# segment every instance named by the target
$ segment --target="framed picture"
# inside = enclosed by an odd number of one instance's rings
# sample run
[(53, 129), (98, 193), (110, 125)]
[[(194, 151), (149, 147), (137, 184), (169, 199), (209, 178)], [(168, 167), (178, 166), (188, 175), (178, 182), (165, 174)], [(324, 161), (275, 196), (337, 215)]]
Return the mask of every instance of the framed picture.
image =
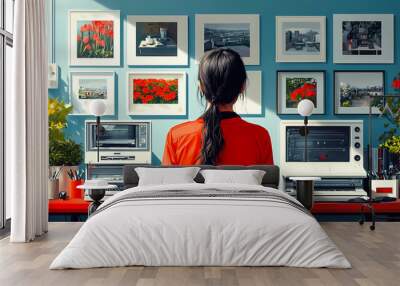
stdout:
[(334, 22), (333, 39), (334, 63), (394, 63), (394, 16), (391, 14), (336, 14), (333, 17)]
[(128, 65), (188, 65), (188, 16), (127, 16), (127, 61)]
[(222, 15), (212, 14), (206, 15), (196, 15), (196, 60), (199, 62), (204, 53), (210, 50), (221, 47), (227, 47), (232, 49), (239, 53), (246, 65), (259, 65), (260, 59), (260, 54), (259, 50), (260, 46), (259, 25), (259, 15), (253, 14)]
[(90, 105), (93, 100), (103, 100), (106, 105), (106, 110), (105, 115), (115, 115), (115, 72), (86, 72), (70, 72), (70, 103), (72, 104), (73, 108), (71, 115), (91, 115), (90, 109)]
[(326, 62), (326, 16), (276, 16), (276, 62)]
[(246, 116), (247, 115), (262, 115), (262, 71), (247, 71), (248, 80), (247, 81), (246, 89), (245, 93), (243, 97), (239, 97), (238, 101), (234, 104), (234, 111), (239, 114)]
[(382, 104), (383, 98), (374, 98), (370, 96), (383, 96), (385, 92), (385, 72), (381, 70), (375, 71), (334, 71), (334, 96), (335, 114), (369, 114), (369, 106), (372, 105), (372, 114), (380, 114), (379, 108)]
[(181, 116), (186, 115), (186, 96), (187, 92), (186, 81), (186, 72), (164, 71), (158, 71), (134, 71), (128, 73), (128, 92), (127, 99), (128, 113), (129, 115), (146, 116)]
[(297, 106), (300, 101), (304, 99), (310, 99), (314, 104), (315, 108), (313, 114), (325, 114), (325, 71), (277, 71), (277, 110), (278, 114), (298, 114), (297, 110)]
[(120, 66), (120, 11), (69, 11), (69, 61), (71, 66)]

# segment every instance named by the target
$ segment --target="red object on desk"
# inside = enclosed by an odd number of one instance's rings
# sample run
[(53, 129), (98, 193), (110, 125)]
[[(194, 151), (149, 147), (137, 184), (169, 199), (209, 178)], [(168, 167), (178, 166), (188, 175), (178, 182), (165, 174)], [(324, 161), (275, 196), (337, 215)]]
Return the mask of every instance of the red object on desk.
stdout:
[(82, 199), (72, 199), (64, 200), (58, 199), (49, 200), (48, 206), (49, 208), (49, 213), (52, 214), (87, 214), (90, 202), (86, 201)]
[[(72, 199), (64, 200), (58, 199), (49, 200), (49, 214), (87, 214), (88, 208), (90, 202), (86, 201), (82, 199)], [(313, 214), (360, 214), (362, 203), (333, 202), (315, 202), (312, 211)], [(377, 214), (400, 214), (400, 200), (392, 202), (380, 203), (374, 203), (375, 210)]]
[(82, 180), (71, 180), (69, 183), (69, 192), (71, 199), (83, 199), (84, 197), (84, 190), (82, 189), (78, 189), (77, 186), (84, 184), (84, 180), (80, 179)]
[(391, 194), (393, 191), (394, 190), (390, 187), (377, 187), (376, 189), (376, 193), (387, 193)]
[[(361, 210), (362, 203), (335, 202), (316, 202), (311, 212), (314, 214), (359, 214)], [(392, 202), (374, 203), (374, 209), (377, 214), (400, 214), (400, 199)]]

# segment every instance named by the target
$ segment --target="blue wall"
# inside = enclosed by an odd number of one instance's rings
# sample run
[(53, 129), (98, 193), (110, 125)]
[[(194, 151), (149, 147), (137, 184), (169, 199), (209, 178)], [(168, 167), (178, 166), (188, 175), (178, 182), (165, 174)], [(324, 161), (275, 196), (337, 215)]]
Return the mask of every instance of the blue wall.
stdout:
[[(322, 1), (312, 0), (203, 0), (199, 1), (185, 0), (49, 0), (49, 5), (55, 5), (50, 11), (54, 11), (54, 60), (60, 67), (60, 89), (49, 91), (50, 96), (62, 98), (67, 101), (69, 97), (68, 92), (69, 72), (73, 70), (85, 70), (94, 68), (70, 68), (68, 64), (68, 10), (73, 9), (104, 10), (105, 9), (120, 10), (123, 24), (127, 15), (189, 15), (189, 48), (190, 62), (188, 67), (176, 69), (188, 71), (188, 119), (193, 119), (199, 116), (204, 108), (198, 99), (196, 87), (197, 66), (194, 61), (195, 49), (195, 14), (206, 13), (253, 13), (260, 14), (261, 58), (260, 66), (250, 66), (247, 70), (261, 70), (263, 74), (263, 90), (264, 116), (247, 118), (249, 121), (262, 125), (268, 129), (272, 137), (276, 162), (278, 162), (279, 136), (279, 119), (300, 119), (295, 115), (277, 116), (276, 111), (276, 70), (285, 69), (307, 69), (326, 70), (327, 74), (326, 89), (326, 115), (315, 116), (311, 119), (367, 119), (367, 116), (333, 116), (333, 69), (381, 69), (386, 70), (387, 92), (390, 92), (390, 81), (399, 72), (398, 59), (400, 45), (395, 45), (395, 65), (334, 65), (332, 57), (332, 25), (334, 13), (395, 13), (395, 22), (396, 40), (400, 31), (399, 21), (400, 11), (400, 0), (353, 0), (349, 1), (337, 0)], [(327, 63), (275, 63), (275, 19), (278, 15), (282, 16), (295, 15), (322, 15), (327, 16)], [(130, 68), (126, 65), (125, 38), (125, 25), (121, 25), (121, 32), (122, 39), (121, 46), (122, 66), (115, 68), (101, 68), (101, 70), (115, 71), (117, 75), (116, 101), (118, 106), (116, 116), (110, 119), (127, 119), (131, 118), (126, 114), (125, 100), (126, 88), (126, 74)], [(162, 118), (153, 120), (153, 163), (158, 164), (162, 156), (165, 136), (170, 127), (187, 119)], [(67, 134), (78, 142), (83, 142), (84, 136), (84, 120), (91, 117), (71, 116)], [(382, 122), (376, 122), (374, 130), (376, 138), (382, 129)]]

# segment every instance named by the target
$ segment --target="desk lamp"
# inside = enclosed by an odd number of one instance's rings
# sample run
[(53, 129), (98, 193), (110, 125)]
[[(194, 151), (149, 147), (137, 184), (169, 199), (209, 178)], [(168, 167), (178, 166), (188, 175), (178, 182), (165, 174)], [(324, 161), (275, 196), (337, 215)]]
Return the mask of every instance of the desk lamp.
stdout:
[(312, 115), (314, 109), (314, 105), (312, 101), (308, 99), (304, 99), (299, 102), (299, 103), (297, 108), (300, 115), (304, 117), (304, 133), (305, 141), (304, 160), (306, 162), (308, 162), (308, 144), (307, 140), (308, 134), (308, 127), (307, 129), (308, 123), (308, 117)]
[(100, 117), (104, 114), (106, 110), (106, 106), (103, 100), (96, 100), (91, 103), (90, 108), (92, 115), (96, 116), (96, 137), (97, 157), (97, 162), (99, 162), (99, 147), (100, 131)]
[[(292, 177), (291, 179), (296, 182), (296, 188), (297, 198), (307, 209), (311, 210), (313, 206), (313, 200), (314, 182), (321, 179), (317, 177)], [(298, 113), (304, 117), (304, 128), (300, 130), (300, 134), (305, 137), (304, 162), (308, 162), (308, 141), (307, 143), (308, 131), (307, 127), (308, 125), (308, 117), (312, 115), (314, 109), (314, 105), (312, 101), (308, 99), (303, 99), (305, 100), (300, 101), (298, 105)]]

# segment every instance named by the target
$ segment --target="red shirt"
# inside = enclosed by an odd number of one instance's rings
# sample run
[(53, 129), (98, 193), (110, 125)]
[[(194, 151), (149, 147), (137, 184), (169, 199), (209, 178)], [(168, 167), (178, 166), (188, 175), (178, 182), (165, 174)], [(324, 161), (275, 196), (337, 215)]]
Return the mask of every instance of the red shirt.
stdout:
[[(217, 165), (257, 165), (255, 164), (269, 165), (273, 165), (273, 156), (270, 136), (266, 129), (258, 125), (247, 122), (238, 116), (233, 118), (221, 119), (221, 125), (222, 133), (224, 140), (224, 145), (218, 156), (217, 161)], [(163, 165), (197, 165), (201, 164), (201, 159), (200, 154), (202, 145), (203, 119), (199, 119), (183, 123), (173, 127), (168, 131), (163, 158)]]

